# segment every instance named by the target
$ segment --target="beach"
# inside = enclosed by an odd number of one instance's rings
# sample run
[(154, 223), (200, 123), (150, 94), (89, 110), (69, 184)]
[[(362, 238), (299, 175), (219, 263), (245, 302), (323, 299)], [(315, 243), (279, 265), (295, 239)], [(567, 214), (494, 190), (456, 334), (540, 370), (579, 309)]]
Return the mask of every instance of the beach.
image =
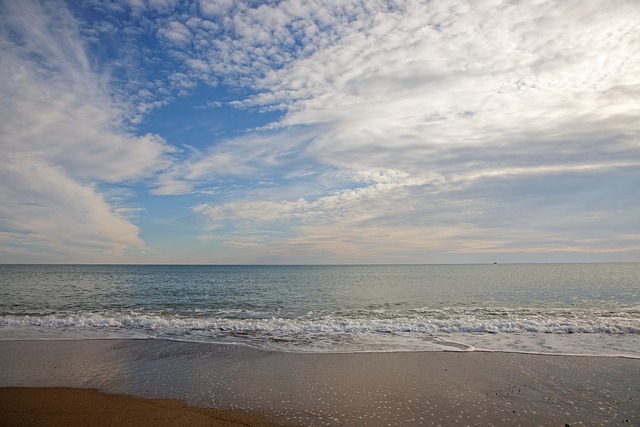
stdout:
[(278, 425), (257, 417), (238, 411), (224, 411), (207, 408), (189, 407), (179, 400), (159, 399), (143, 399), (130, 396), (105, 394), (92, 389), (56, 388), (0, 388), (0, 402), (2, 402), (0, 425), (7, 426), (103, 426), (160, 427), (165, 426), (224, 427), (247, 426), (266, 427)]
[[(341, 425), (345, 426), (430, 425), (640, 425), (640, 360), (634, 358), (577, 356), (490, 352), (297, 353), (257, 349), (244, 346), (161, 340), (42, 340), (40, 341), (0, 341), (0, 425), (97, 425), (96, 420), (112, 425), (284, 425), (302, 426)], [(30, 423), (40, 415), (47, 423)]]

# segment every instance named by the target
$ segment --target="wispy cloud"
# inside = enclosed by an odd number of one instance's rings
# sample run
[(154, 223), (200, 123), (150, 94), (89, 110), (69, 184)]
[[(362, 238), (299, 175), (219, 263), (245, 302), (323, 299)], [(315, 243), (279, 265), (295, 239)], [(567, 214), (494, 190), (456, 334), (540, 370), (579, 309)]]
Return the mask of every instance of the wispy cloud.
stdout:
[[(638, 254), (639, 181), (640, 97), (640, 4), (634, 0), (564, 2), (351, 0), (285, 0), (280, 2), (137, 0), (100, 1), (75, 7), (93, 17), (82, 23), (59, 2), (15, 2), (2, 5), (2, 103), (3, 149), (10, 158), (6, 181), (28, 179), (22, 200), (12, 185), (4, 184), (5, 197), (18, 197), (25, 221), (15, 216), (3, 229), (35, 233), (36, 214), (37, 185), (57, 173), (116, 228), (122, 227), (124, 240), (103, 238), (109, 248), (141, 247), (137, 228), (102, 197), (94, 183), (150, 182), (151, 196), (176, 197), (203, 221), (201, 239), (227, 245), (229, 262), (451, 261), (489, 254), (620, 254)], [(157, 135), (137, 132), (150, 117), (181, 99), (198, 96), (199, 113), (208, 112), (212, 120), (233, 107), (237, 116), (269, 112), (273, 120), (258, 129), (237, 119), (242, 133), (207, 135), (197, 141), (165, 140)], [(27, 159), (41, 168), (27, 173)], [(63, 238), (50, 229), (41, 236)], [(107, 51), (99, 58), (89, 52)]]
[[(157, 135), (134, 135), (125, 124), (126, 105), (119, 105), (111, 95), (107, 76), (94, 69), (79, 32), (79, 25), (64, 5), (58, 2), (37, 3), (33, 1), (3, 2), (0, 17), (2, 28), (2, 64), (0, 68), (0, 89), (3, 96), (0, 127), (2, 156), (0, 187), (2, 206), (3, 251), (10, 255), (15, 249), (45, 250), (54, 258), (59, 254), (105, 251), (113, 255), (120, 254), (127, 248), (139, 249), (144, 246), (137, 228), (106, 203), (93, 182), (116, 183), (141, 179), (169, 165), (170, 147)], [(30, 235), (31, 244), (20, 243), (25, 235)]]
[(64, 171), (39, 160), (24, 158), (5, 158), (0, 173), (0, 197), (3, 201), (0, 211), (2, 232), (0, 239), (4, 259), (11, 259), (15, 253), (31, 254), (32, 260), (49, 261), (67, 261), (71, 258), (78, 261), (89, 262), (100, 260), (123, 260), (126, 249), (145, 250), (145, 244), (139, 236), (139, 228), (117, 213), (91, 185), (81, 184), (65, 175)]
[(159, 175), (156, 186), (151, 192), (160, 195), (176, 195), (199, 192), (201, 186), (207, 187), (211, 181), (227, 177), (249, 178), (259, 180), (265, 176), (282, 176), (293, 171), (299, 171), (304, 168), (308, 171), (312, 168), (312, 159), (305, 154), (305, 148), (317, 135), (317, 130), (296, 129), (285, 133), (249, 133), (240, 137), (225, 139), (204, 151), (191, 149), (187, 157)]

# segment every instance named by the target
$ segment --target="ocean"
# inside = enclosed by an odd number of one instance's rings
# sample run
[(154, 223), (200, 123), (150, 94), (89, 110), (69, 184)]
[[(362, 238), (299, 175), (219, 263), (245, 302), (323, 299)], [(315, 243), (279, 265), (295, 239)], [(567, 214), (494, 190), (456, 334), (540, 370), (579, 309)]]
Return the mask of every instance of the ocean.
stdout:
[(589, 264), (398, 265), (264, 266), (124, 265), (0, 265), (0, 340), (137, 339), (161, 339), (242, 345), (288, 352), (344, 353), (414, 351), (499, 351), (527, 353), (640, 357), (640, 263), (597, 263)]

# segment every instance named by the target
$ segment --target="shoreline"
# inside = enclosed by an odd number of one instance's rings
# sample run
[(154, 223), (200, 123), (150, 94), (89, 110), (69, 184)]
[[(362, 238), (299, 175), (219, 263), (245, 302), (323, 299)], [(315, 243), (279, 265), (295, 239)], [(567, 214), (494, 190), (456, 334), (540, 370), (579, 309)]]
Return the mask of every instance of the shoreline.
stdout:
[[(46, 390), (93, 390), (99, 397), (115, 395), (125, 399), (167, 399), (183, 411), (221, 411), (224, 415), (240, 416), (246, 425), (368, 425), (447, 425), (455, 422), (467, 425), (595, 425), (640, 425), (640, 358), (550, 355), (474, 351), (460, 352), (304, 353), (276, 352), (238, 345), (212, 344), (154, 339), (128, 340), (108, 340), (0, 341), (0, 394), (4, 404), (8, 386), (13, 394)], [(122, 401), (118, 405), (125, 407), (130, 404)]]
[(194, 340), (166, 338), (146, 337), (94, 337), (72, 338), (65, 337), (61, 338), (0, 338), (0, 348), (3, 342), (72, 342), (85, 341), (89, 342), (98, 341), (163, 341), (187, 344), (236, 347), (243, 349), (272, 353), (297, 354), (323, 354), (332, 355), (365, 354), (393, 354), (416, 353), (449, 353), (453, 354), (464, 353), (476, 353), (520, 355), (551, 357), (563, 357), (616, 359), (616, 358), (636, 360), (640, 360), (640, 355), (635, 355), (615, 353), (611, 354), (569, 353), (556, 352), (552, 351), (548, 352), (520, 350), (514, 350), (475, 348), (455, 350), (451, 349), (426, 350), (414, 349), (390, 350), (325, 351), (319, 350), (305, 350), (297, 351), (288, 349), (272, 348), (265, 348), (255, 345), (233, 342)]
[[(640, 335), (633, 335), (609, 333), (563, 334), (541, 333), (503, 334), (518, 340), (519, 348), (510, 348), (508, 344), (492, 348), (485, 346), (481, 341), (471, 343), (471, 337), (476, 340), (484, 335), (476, 333), (454, 333), (461, 336), (467, 343), (451, 340), (448, 347), (433, 348), (401, 347), (396, 349), (392, 343), (383, 348), (346, 350), (340, 349), (331, 350), (319, 348), (307, 349), (302, 349), (272, 346), (264, 346), (237, 341), (214, 341), (165, 337), (143, 336), (84, 336), (77, 338), (70, 336), (50, 336), (36, 337), (28, 335), (24, 337), (13, 337), (4, 333), (0, 338), (0, 343), (5, 342), (39, 342), (110, 341), (150, 341), (154, 340), (199, 345), (228, 346), (260, 351), (293, 354), (363, 354), (396, 353), (497, 353), (548, 356), (612, 358), (622, 358), (640, 360)], [(527, 349), (526, 341), (530, 340), (539, 346), (544, 340), (548, 340), (550, 336), (566, 342), (568, 336), (574, 341), (569, 345), (573, 348), (578, 343), (588, 348), (594, 341), (610, 340), (609, 353), (604, 354), (595, 352), (574, 352), (561, 349), (562, 345), (554, 345), (557, 343), (545, 341), (543, 345), (548, 351)], [(442, 336), (450, 337), (446, 333)]]

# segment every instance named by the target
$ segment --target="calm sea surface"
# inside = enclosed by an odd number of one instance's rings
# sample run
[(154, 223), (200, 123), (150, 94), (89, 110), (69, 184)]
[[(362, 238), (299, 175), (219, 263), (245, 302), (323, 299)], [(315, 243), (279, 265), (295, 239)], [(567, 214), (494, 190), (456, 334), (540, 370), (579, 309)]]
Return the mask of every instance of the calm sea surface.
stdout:
[(640, 263), (604, 263), (597, 264), (412, 265), (320, 266), (142, 266), (82, 265), (0, 265), (0, 340), (27, 339), (156, 338), (239, 344), (288, 351), (348, 352), (371, 351), (456, 351), (483, 350), (573, 354), (618, 355), (640, 357)]

